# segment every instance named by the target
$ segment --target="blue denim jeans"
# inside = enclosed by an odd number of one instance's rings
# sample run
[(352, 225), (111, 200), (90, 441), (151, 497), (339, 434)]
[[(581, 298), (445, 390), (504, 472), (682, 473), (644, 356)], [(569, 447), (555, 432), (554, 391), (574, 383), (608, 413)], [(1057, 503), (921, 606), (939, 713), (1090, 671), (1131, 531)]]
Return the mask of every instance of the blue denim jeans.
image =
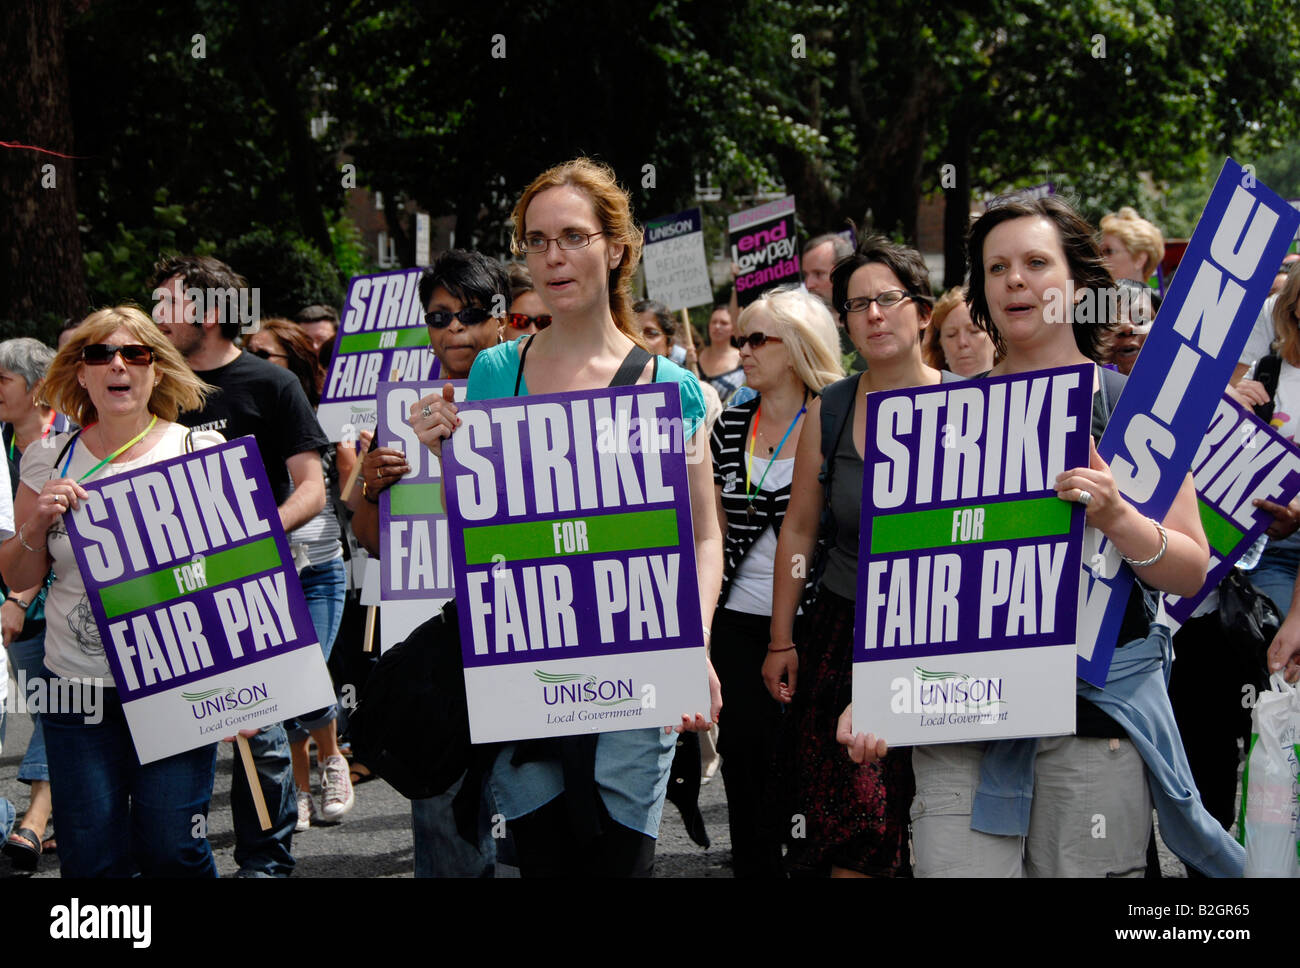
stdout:
[[(271, 829), (262, 831), (247, 778), (236, 747), (231, 792), (232, 820), (236, 835), (235, 859), (243, 877), (289, 877), (296, 863), (291, 853), (291, 840), (297, 821), (297, 799), (288, 740), (284, 727), (276, 723), (247, 739), (271, 823)], [(60, 824), (63, 809), (59, 803)]]
[[(327, 663), (341, 623), (346, 593), (346, 572), (343, 559), (339, 558), (332, 561), (307, 567), (299, 575), (308, 608), (324, 657)], [(290, 742), (299, 742), (307, 738), (310, 731), (324, 726), (338, 716), (337, 704), (287, 720), (284, 725)]]
[(16, 809), (10, 800), (0, 796), (0, 836), (6, 840), (13, 830), (16, 819)]
[[(25, 685), (41, 678), (44, 654), (44, 630), (38, 636), (19, 642), (10, 643), (9, 656), (20, 693), (30, 694), (30, 688)], [(49, 772), (46, 756), (42, 718), (39, 713), (31, 712), (33, 729), (27, 750), (20, 764), (17, 776), (17, 780), (29, 784), (34, 781), (49, 781)], [(4, 734), (0, 732), (0, 742)]]
[[(451, 804), (464, 781), (463, 777), (443, 794), (431, 798), (411, 800), (414, 850), (414, 876), (418, 878), (449, 877), (493, 877), (496, 853), (490, 822), (486, 816), (480, 816), (478, 848), (463, 840), (457, 831)], [(489, 799), (484, 797), (484, 814)]]
[(174, 877), (216, 877), (216, 867), (206, 835), (206, 820), (215, 778), (216, 745), (209, 745), (141, 766), (115, 689), (100, 687), (96, 692), (101, 722), (91, 725), (87, 713), (49, 712), (44, 719), (52, 795), (59, 808), (58, 834), (61, 869), (63, 877), (125, 877), (134, 875)]

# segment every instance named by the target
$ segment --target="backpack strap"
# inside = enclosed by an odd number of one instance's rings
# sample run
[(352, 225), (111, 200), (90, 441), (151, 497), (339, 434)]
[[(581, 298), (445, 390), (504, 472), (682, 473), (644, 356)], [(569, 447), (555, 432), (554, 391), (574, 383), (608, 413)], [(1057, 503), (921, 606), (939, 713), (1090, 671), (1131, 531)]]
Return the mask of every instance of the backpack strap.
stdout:
[(820, 478), (826, 491), (829, 496), (833, 464), (832, 459), (852, 407), (860, 376), (855, 374), (825, 387), (821, 394), (821, 447), (823, 462)]
[[(634, 344), (609, 383), (609, 387), (615, 387), (635, 385), (647, 362), (653, 361), (652, 374), (652, 383), (657, 379), (658, 357), (653, 357), (641, 346)], [(514, 391), (515, 396), (519, 396), (525, 359), (532, 342), (531, 335), (519, 350), (519, 362)]]
[(1104, 418), (1108, 422), (1127, 381), (1125, 377), (1117, 371), (1099, 367), (1100, 377), (1100, 388)]
[(531, 346), (532, 340), (531, 334), (520, 346), (518, 356), (519, 362), (513, 396), (518, 396), (521, 384), (524, 365), (527, 353)]

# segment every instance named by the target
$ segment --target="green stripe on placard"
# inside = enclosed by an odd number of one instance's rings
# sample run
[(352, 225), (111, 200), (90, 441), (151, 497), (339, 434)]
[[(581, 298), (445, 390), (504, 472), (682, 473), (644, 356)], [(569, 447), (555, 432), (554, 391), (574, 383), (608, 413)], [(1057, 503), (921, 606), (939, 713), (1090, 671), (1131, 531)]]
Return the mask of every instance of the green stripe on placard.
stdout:
[(389, 489), (390, 497), (390, 516), (408, 516), (434, 514), (442, 514), (445, 510), (442, 503), (442, 488), (441, 484), (421, 483), (395, 484)]
[(1202, 524), (1209, 544), (1221, 558), (1225, 558), (1236, 544), (1241, 541), (1244, 533), (1227, 519), (1203, 500), (1198, 497), (1198, 508)]
[[(918, 511), (876, 516), (871, 523), (871, 554), (881, 554), (1029, 538), (1063, 536), (1069, 533), (1072, 505), (1055, 497), (1048, 497), (966, 507)], [(952, 538), (954, 514), (983, 510), (982, 534), (964, 540)]]
[(677, 512), (672, 508), (652, 511), (632, 512), (585, 517), (560, 518), (548, 521), (483, 526), (465, 529), (464, 536), (467, 565), (553, 557), (567, 552), (557, 551), (553, 524), (563, 521), (582, 522), (586, 527), (586, 547), (567, 554), (597, 554), (673, 546), (679, 543)]
[(423, 327), (408, 327), (406, 328), (385, 330), (346, 335), (340, 340), (339, 354), (345, 354), (393, 348), (429, 347), (428, 331)]
[[(107, 617), (111, 618), (143, 608), (181, 598), (191, 593), (178, 586), (175, 572), (189, 562), (182, 561), (166, 569), (138, 576), (101, 589), (99, 593)], [(235, 548), (203, 556), (203, 563), (206, 582), (204, 588), (214, 587), (278, 567), (282, 564), (274, 537), (269, 537)]]

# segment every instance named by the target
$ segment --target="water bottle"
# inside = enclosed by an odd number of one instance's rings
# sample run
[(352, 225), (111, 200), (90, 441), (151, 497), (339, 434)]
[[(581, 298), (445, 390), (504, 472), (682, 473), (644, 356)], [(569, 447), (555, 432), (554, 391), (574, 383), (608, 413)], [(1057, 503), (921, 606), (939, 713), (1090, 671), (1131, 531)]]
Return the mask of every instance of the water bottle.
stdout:
[(1257, 539), (1235, 564), (1236, 568), (1243, 571), (1251, 571), (1258, 565), (1265, 547), (1268, 541), (1267, 534), (1261, 533)]

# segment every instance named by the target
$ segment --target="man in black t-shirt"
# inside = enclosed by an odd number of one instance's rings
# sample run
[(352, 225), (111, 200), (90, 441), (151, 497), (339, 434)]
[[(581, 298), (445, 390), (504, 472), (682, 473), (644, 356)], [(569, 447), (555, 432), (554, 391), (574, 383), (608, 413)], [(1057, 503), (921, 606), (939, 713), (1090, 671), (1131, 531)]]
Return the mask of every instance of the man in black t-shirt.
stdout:
[[(206, 292), (246, 286), (244, 279), (217, 260), (206, 257), (177, 257), (155, 266), (155, 321), (201, 379), (217, 388), (200, 411), (182, 412), (177, 421), (196, 429), (216, 429), (229, 440), (246, 435), (255, 436), (286, 534), (308, 521), (324, 507), (326, 494), (320, 457), (328, 442), (297, 379), (289, 371), (241, 351), (233, 342), (240, 332), (240, 321), (224, 318), (230, 309), (229, 301), (212, 305), (188, 303), (186, 290)], [(244, 771), (236, 768), (232, 781), (232, 812), (236, 835), (235, 858), (240, 867), (239, 876), (288, 876), (292, 871), (291, 838), (299, 818), (287, 733), (278, 723), (249, 738), (260, 783), (272, 821), (272, 829), (261, 831)]]

